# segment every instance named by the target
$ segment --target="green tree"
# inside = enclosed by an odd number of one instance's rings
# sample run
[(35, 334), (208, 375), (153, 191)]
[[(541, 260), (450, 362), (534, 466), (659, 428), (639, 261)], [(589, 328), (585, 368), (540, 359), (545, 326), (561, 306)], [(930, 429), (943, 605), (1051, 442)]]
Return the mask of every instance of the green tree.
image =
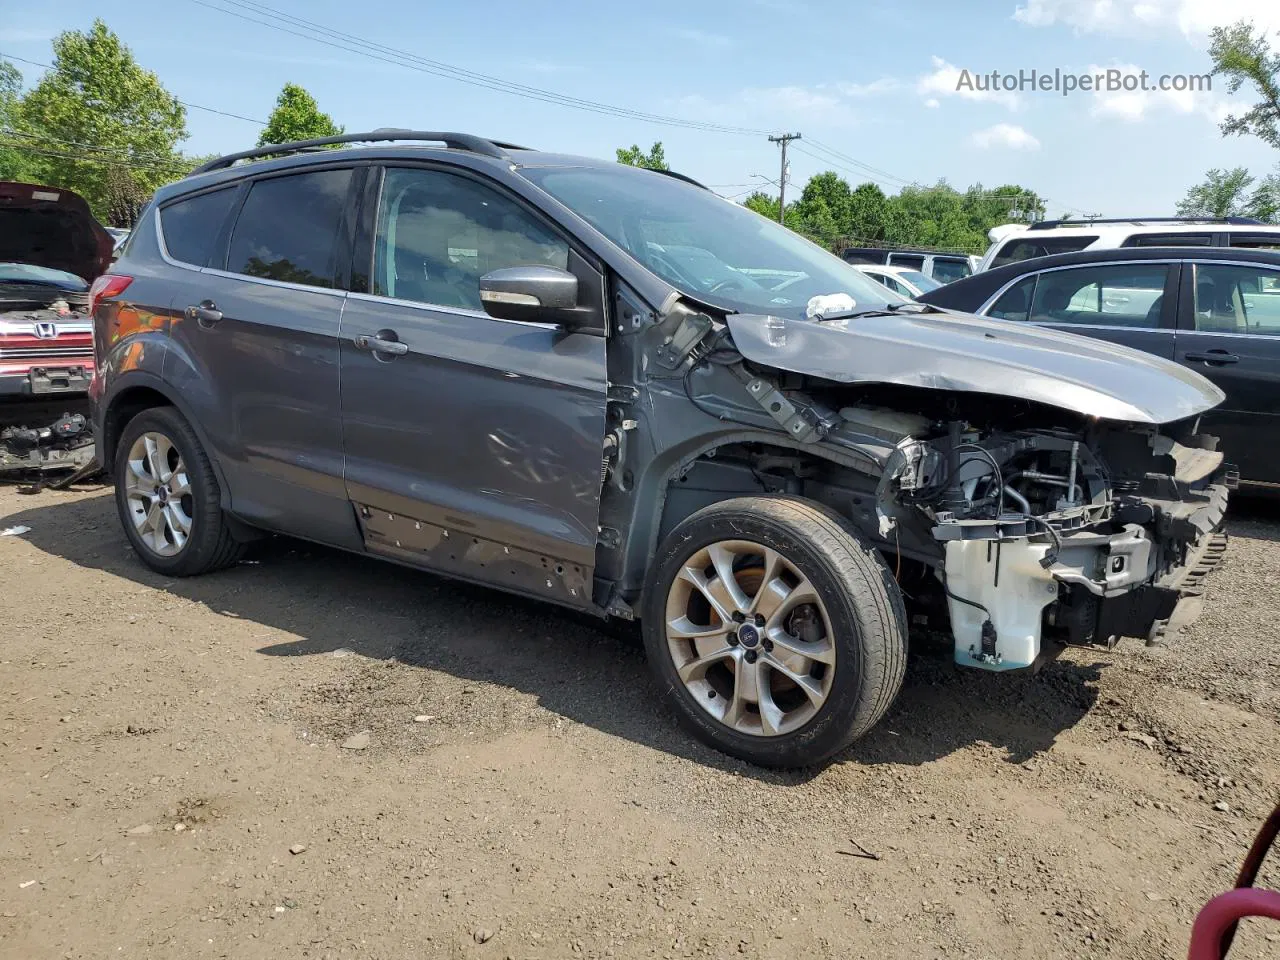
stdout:
[(10, 62), (0, 59), (0, 180), (27, 181), (33, 176), (35, 165), (30, 149), (33, 145), (21, 129), (19, 113), (22, 76), (19, 70)]
[(344, 131), (329, 115), (321, 111), (314, 97), (305, 89), (297, 84), (286, 83), (282, 89), (266, 126), (260, 134), (257, 145), (262, 146), (342, 135)]
[(1249, 215), (1269, 223), (1275, 223), (1280, 222), (1280, 172), (1273, 172), (1262, 179), (1257, 187), (1250, 196), (1246, 209)]
[(1213, 74), (1227, 77), (1228, 92), (1234, 94), (1247, 83), (1253, 87), (1259, 99), (1257, 103), (1243, 114), (1227, 116), (1221, 125), (1223, 135), (1254, 135), (1271, 146), (1280, 148), (1280, 82), (1276, 81), (1280, 70), (1280, 55), (1273, 52), (1265, 31), (1254, 27), (1250, 21), (1241, 20), (1229, 26), (1213, 28), (1209, 53), (1213, 66)]
[(155, 74), (138, 66), (129, 48), (98, 18), (87, 32), (66, 31), (53, 40), (54, 66), (20, 101), (19, 118), (39, 151), (40, 178), (54, 185), (66, 187), (83, 195), (99, 217), (110, 219), (110, 197), (119, 193), (118, 177), (128, 178), (132, 195), (149, 196), (155, 188), (185, 172), (175, 146), (187, 136), (185, 108), (164, 88)]
[(1207, 172), (1205, 180), (1189, 189), (1183, 199), (1177, 203), (1176, 211), (1179, 216), (1219, 218), (1223, 217), (1249, 215), (1252, 198), (1249, 189), (1256, 181), (1244, 167), (1237, 167), (1230, 170), (1212, 169)]
[(639, 146), (634, 144), (629, 148), (617, 148), (616, 153), (617, 163), (655, 170), (667, 171), (669, 167), (666, 161), (662, 142), (654, 142), (647, 154)]

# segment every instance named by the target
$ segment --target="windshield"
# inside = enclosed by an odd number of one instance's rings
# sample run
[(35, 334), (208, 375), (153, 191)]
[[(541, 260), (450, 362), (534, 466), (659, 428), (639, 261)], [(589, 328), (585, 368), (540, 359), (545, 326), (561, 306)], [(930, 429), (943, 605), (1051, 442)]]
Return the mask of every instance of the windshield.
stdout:
[(842, 293), (852, 296), (857, 309), (880, 309), (906, 301), (838, 258), (784, 227), (701, 188), (661, 174), (620, 165), (615, 167), (525, 167), (519, 172), (559, 200), (668, 283), (687, 294), (734, 311), (773, 314), (802, 320), (811, 297)]
[(0, 283), (9, 284), (27, 284), (46, 285), (73, 291), (86, 291), (88, 287), (84, 280), (74, 274), (54, 269), (24, 263), (0, 262)]
[(897, 273), (899, 277), (916, 288), (921, 292), (928, 292), (944, 285), (944, 284), (933, 278), (919, 271), (911, 270), (904, 270)]

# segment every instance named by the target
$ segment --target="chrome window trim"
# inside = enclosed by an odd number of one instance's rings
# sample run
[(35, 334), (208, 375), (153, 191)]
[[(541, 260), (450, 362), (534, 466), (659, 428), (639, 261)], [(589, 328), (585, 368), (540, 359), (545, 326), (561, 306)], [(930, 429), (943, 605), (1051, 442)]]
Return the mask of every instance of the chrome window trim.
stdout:
[[(1035, 270), (1017, 276), (1001, 287), (974, 312), (977, 315), (985, 316), (987, 311), (1013, 286), (1033, 276), (1038, 277), (1043, 274), (1072, 270), (1088, 269), (1111, 266), (1127, 266), (1135, 263), (1168, 265), (1185, 262), (1183, 258), (1173, 259), (1164, 258), (1160, 259), (1136, 259), (1112, 261), (1104, 261), (1086, 264), (1069, 264)], [(1160, 329), (1143, 327), (1126, 329)]]
[(206, 275), (288, 289), (326, 295), (341, 298), (347, 296), (347, 291), (333, 287), (323, 287), (259, 277), (213, 268), (200, 268), (200, 272)]
[(392, 306), (408, 307), (426, 312), (443, 313), (448, 315), (550, 330), (559, 329), (559, 325), (555, 323), (496, 318), (481, 310), (476, 310), (432, 304), (421, 301), (403, 299), (384, 295), (359, 292), (351, 292), (347, 294), (349, 299)]

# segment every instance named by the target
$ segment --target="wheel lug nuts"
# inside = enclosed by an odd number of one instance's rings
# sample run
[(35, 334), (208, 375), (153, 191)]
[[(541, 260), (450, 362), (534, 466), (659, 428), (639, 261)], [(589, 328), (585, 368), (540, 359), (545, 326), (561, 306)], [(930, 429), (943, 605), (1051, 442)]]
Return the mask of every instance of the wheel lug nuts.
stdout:
[(757, 655), (756, 651), (752, 650), (747, 650), (745, 653), (745, 658), (748, 663), (755, 663), (757, 659)]
[(731, 619), (736, 623), (743, 623), (745, 619), (744, 615), (738, 611), (734, 611), (731, 615)]
[(756, 614), (754, 617), (754, 623), (758, 626), (763, 627), (766, 623), (766, 618), (760, 614)]
[(739, 640), (736, 634), (730, 633), (727, 638), (727, 640), (730, 646), (738, 646)]
[(762, 646), (765, 651), (768, 652), (772, 651), (774, 645), (772, 641), (768, 639), (762, 641)]

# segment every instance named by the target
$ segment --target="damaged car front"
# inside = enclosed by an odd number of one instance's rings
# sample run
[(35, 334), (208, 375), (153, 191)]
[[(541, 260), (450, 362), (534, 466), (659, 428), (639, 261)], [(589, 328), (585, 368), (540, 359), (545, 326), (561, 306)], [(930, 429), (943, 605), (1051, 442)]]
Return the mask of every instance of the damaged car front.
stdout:
[[(612, 431), (606, 441), (600, 572), (618, 577), (611, 612), (624, 614), (646, 589), (647, 567), (659, 544), (680, 534), (680, 522), (732, 497), (798, 498), (840, 517), (882, 561), (914, 634), (945, 637), (962, 666), (996, 671), (1035, 667), (1069, 644), (1112, 645), (1123, 636), (1152, 640), (1194, 607), (1201, 581), (1225, 548), (1220, 528), (1235, 473), (1211, 437), (1198, 433), (1198, 417), (1224, 399), (1209, 380), (1161, 358), (1077, 336), (937, 310), (900, 298), (797, 234), (679, 178), (615, 168), (547, 164), (520, 171), (646, 269), (618, 294), (610, 367)], [(738, 595), (721, 570), (708, 570), (704, 593)], [(760, 761), (763, 752), (699, 731), (722, 747)], [(670, 295), (641, 290), (646, 275), (665, 281)], [(751, 595), (754, 580), (733, 567), (736, 586)], [(614, 529), (623, 532), (620, 561), (608, 553)], [(657, 496), (656, 512), (642, 502)]]
[(85, 414), (88, 407), (87, 394), (94, 370), (90, 285), (104, 272), (112, 256), (112, 238), (93, 216), (86, 202), (71, 190), (26, 183), (0, 182), (0, 475), (75, 468), (92, 459), (92, 443)]

